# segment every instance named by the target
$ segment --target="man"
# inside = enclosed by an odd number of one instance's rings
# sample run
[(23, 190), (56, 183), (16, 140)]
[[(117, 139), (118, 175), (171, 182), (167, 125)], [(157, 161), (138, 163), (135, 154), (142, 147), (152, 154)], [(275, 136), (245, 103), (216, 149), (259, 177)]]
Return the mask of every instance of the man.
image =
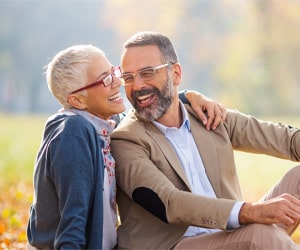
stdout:
[(118, 244), (119, 248), (144, 249), (280, 249), (300, 248), (288, 236), (298, 227), (300, 216), (300, 191), (299, 187), (300, 167), (296, 167), (289, 171), (260, 202), (254, 203), (244, 202), (242, 196), (234, 162), (233, 149), (256, 153), (261, 153), (300, 162), (300, 129), (262, 121), (234, 110), (228, 110), (226, 120), (214, 132), (206, 130), (188, 105), (183, 105), (179, 100), (177, 94), (182, 75), (175, 49), (169, 39), (163, 35), (153, 32), (142, 32), (131, 37), (125, 44), (121, 60), (126, 93), (135, 110), (127, 116), (112, 136), (112, 152), (116, 161), (116, 173), (118, 188), (118, 204), (122, 223), (118, 230)]

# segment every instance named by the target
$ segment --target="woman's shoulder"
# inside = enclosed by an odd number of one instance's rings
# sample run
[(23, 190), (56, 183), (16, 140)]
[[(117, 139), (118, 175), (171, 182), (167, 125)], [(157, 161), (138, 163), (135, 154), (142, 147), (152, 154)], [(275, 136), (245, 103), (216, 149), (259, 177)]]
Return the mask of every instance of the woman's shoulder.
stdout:
[(74, 115), (60, 114), (59, 113), (49, 118), (46, 125), (46, 130), (54, 132), (56, 134), (64, 135), (68, 135), (85, 136), (90, 133), (96, 133), (94, 128), (92, 124), (84, 118), (82, 116), (75, 114)]

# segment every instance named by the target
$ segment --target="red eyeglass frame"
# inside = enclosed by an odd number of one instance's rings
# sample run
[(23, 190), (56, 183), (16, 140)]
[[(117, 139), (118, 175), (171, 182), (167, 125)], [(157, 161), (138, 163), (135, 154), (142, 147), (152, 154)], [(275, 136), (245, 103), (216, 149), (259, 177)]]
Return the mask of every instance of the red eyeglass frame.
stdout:
[[(112, 67), (111, 74), (106, 75), (105, 77), (100, 80), (93, 83), (87, 85), (83, 87), (71, 92), (70, 94), (74, 94), (83, 90), (97, 86), (102, 84), (106, 87), (107, 87), (113, 83), (113, 76), (120, 78), (122, 75), (122, 71), (120, 66), (114, 66), (116, 67)], [(107, 79), (109, 79), (109, 82), (107, 83), (105, 83), (106, 78)]]

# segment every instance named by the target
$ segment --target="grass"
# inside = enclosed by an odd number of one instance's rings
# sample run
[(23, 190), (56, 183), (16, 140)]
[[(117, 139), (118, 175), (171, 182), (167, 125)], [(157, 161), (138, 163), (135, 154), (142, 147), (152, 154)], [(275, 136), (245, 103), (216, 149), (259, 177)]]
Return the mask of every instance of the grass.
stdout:
[[(26, 229), (29, 212), (29, 208), (32, 201), (33, 190), (32, 187), (32, 177), (34, 161), (41, 139), (43, 128), (46, 118), (45, 116), (16, 116), (4, 114), (0, 114), (0, 190), (0, 249), (24, 249), (26, 242)], [(240, 179), (242, 190), (247, 201), (256, 201), (290, 168), (297, 164), (290, 161), (276, 159), (271, 157), (236, 152), (235, 154), (238, 172)], [(300, 126), (300, 118), (286, 118), (280, 120)], [(298, 229), (293, 235), (293, 239), (300, 244), (300, 230)], [(269, 119), (275, 121), (277, 119)]]
[(44, 124), (46, 117), (28, 116), (16, 116), (0, 114), (0, 136), (1, 140), (0, 145), (0, 174), (1, 178), (0, 182), (17, 182), (21, 181), (26, 183), (31, 182), (34, 161), (40, 142)]

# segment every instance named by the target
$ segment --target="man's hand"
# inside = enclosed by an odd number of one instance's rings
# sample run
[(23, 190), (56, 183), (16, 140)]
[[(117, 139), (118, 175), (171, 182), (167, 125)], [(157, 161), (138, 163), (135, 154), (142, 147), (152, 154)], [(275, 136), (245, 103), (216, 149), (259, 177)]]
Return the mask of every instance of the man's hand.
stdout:
[(260, 223), (261, 224), (284, 224), (287, 228), (294, 225), (298, 224), (300, 219), (300, 200), (293, 196), (289, 194), (283, 194), (277, 197), (266, 201), (255, 203), (245, 203), (241, 208), (239, 215), (239, 220), (240, 224)]
[[(226, 110), (225, 106), (211, 99), (196, 91), (192, 91), (190, 90), (185, 93), (188, 100), (191, 104), (191, 106), (200, 119), (206, 127), (207, 130), (213, 129), (213, 130), (217, 128), (218, 125), (226, 119)], [(206, 111), (207, 114), (203, 113)]]

